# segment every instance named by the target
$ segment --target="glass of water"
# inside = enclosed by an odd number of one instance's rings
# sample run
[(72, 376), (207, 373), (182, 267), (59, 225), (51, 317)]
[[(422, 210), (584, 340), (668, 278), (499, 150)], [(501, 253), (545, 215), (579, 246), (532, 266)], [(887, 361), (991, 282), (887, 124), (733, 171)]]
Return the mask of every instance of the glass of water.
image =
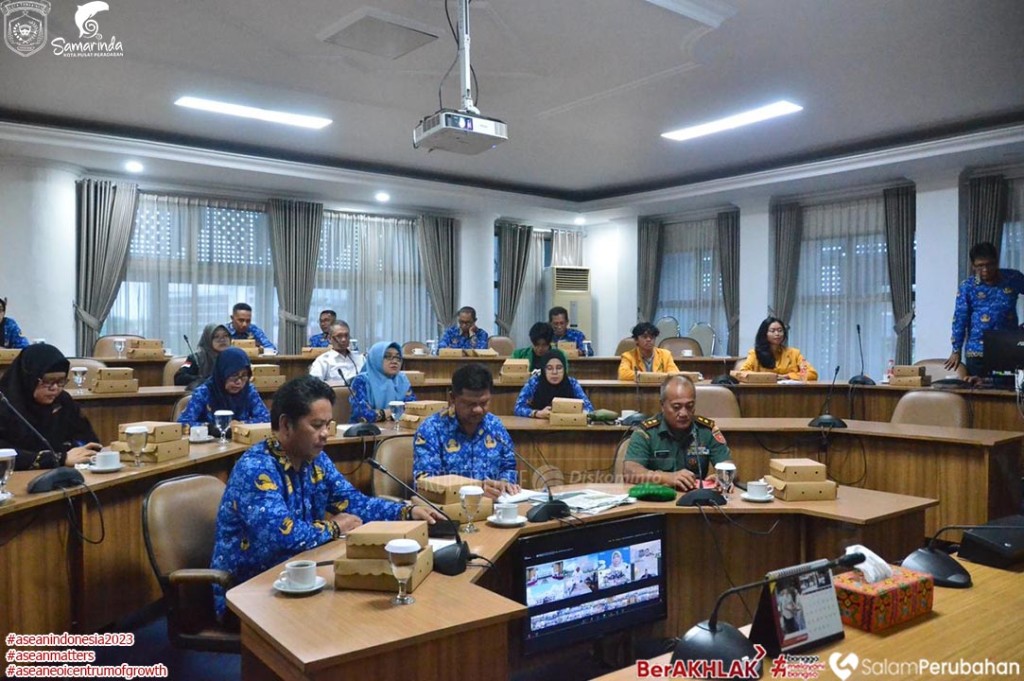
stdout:
[(394, 429), (399, 431), (399, 422), (405, 410), (405, 402), (400, 400), (399, 400), (389, 402), (389, 410), (394, 423)]
[(358, 339), (350, 338), (350, 352), (358, 352), (360, 351)]
[(224, 445), (228, 444), (227, 436), (227, 432), (230, 426), (233, 415), (233, 411), (229, 410), (217, 410), (214, 414), (214, 424), (219, 432), (219, 444)]
[(418, 542), (412, 539), (399, 538), (390, 540), (385, 547), (393, 574), (399, 585), (398, 595), (391, 599), (392, 605), (407, 605), (416, 602), (406, 591), (407, 584), (413, 575), (419, 552), (421, 548)]
[(426, 341), (427, 349), (427, 353), (430, 355), (435, 355), (437, 348), (437, 343), (436, 339), (429, 339)]
[(593, 352), (592, 345), (590, 340), (583, 340), (582, 345), (583, 343), (583, 355), (587, 357), (593, 356)]
[(126, 342), (124, 338), (119, 338), (114, 341), (114, 348), (117, 353), (117, 358), (119, 359), (123, 358), (123, 354), (126, 346)]
[(76, 387), (76, 393), (80, 394), (84, 392), (84, 385), (87, 374), (87, 367), (72, 367), (71, 372), (73, 381)]
[(126, 443), (133, 455), (135, 462), (135, 467), (142, 467), (141, 457), (148, 441), (148, 429), (144, 426), (131, 426), (125, 429), (125, 435)]
[(474, 519), (479, 509), (484, 492), (482, 487), (475, 485), (466, 485), (459, 489), (462, 507), (467, 516), (468, 522), (463, 532), (468, 534), (478, 532), (478, 528), (474, 524)]
[(0, 497), (7, 497), (6, 484), (14, 471), (17, 455), (17, 451), (13, 449), (0, 449)]

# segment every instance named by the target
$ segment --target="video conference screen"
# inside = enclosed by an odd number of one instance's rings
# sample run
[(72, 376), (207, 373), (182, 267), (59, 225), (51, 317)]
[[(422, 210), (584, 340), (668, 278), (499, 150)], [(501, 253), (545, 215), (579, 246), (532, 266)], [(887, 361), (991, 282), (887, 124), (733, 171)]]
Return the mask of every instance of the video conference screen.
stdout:
[(632, 518), (592, 524), (518, 539), (519, 564), (517, 570), (519, 600), (529, 608), (524, 622), (523, 651), (528, 654), (561, 646), (638, 624), (664, 618), (667, 613), (666, 582), (664, 571), (664, 518), (660, 515), (646, 515)]

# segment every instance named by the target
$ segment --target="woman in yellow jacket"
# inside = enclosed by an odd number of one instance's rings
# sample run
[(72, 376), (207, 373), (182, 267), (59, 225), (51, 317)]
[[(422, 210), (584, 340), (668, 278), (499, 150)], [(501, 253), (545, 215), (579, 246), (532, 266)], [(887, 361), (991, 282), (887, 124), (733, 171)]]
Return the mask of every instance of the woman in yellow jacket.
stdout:
[(761, 324), (755, 337), (755, 347), (749, 351), (748, 355), (740, 370), (758, 372), (772, 372), (797, 380), (817, 380), (819, 374), (802, 355), (797, 348), (787, 346), (788, 330), (782, 320), (774, 317), (768, 317)]
[(621, 355), (620, 365), (618, 371), (618, 379), (622, 381), (636, 381), (638, 372), (654, 372), (675, 373), (679, 372), (670, 351), (655, 347), (656, 339), (660, 332), (659, 328), (648, 322), (643, 322), (636, 325), (632, 330), (632, 335), (637, 347)]

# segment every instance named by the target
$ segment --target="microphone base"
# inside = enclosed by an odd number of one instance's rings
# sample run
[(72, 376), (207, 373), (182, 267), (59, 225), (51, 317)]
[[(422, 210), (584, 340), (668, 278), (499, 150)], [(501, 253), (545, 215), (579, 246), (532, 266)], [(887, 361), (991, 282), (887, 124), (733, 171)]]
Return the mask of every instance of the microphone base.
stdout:
[[(711, 663), (720, 662), (722, 669), (727, 671), (735, 661), (740, 661), (744, 659), (753, 660), (757, 658), (757, 653), (752, 642), (735, 627), (725, 622), (717, 621), (715, 630), (711, 630), (709, 621), (704, 621), (692, 627), (677, 643), (671, 658), (671, 662), (703, 660)], [(757, 673), (759, 678), (762, 672), (762, 662), (757, 662)]]
[(448, 576), (455, 576), (464, 573), (468, 564), (470, 551), (467, 542), (458, 542), (454, 544), (434, 551), (434, 560), (433, 571)]
[(557, 500), (549, 500), (533, 507), (527, 513), (527, 519), (531, 522), (544, 522), (555, 519), (567, 517), (572, 513), (565, 502)]
[(930, 547), (925, 547), (915, 551), (902, 561), (903, 567), (932, 575), (936, 586), (955, 588), (971, 588), (972, 580), (968, 571), (948, 554), (940, 550)]
[(726, 504), (727, 502), (723, 495), (716, 491), (711, 489), (699, 489), (692, 490), (682, 495), (676, 503), (677, 506), (721, 506)]
[(876, 382), (866, 375), (862, 374), (850, 378), (848, 382), (851, 385), (862, 385), (869, 386), (876, 385)]
[(847, 428), (847, 424), (841, 419), (828, 414), (822, 414), (809, 422), (808, 426), (815, 428), (831, 429), (836, 428)]

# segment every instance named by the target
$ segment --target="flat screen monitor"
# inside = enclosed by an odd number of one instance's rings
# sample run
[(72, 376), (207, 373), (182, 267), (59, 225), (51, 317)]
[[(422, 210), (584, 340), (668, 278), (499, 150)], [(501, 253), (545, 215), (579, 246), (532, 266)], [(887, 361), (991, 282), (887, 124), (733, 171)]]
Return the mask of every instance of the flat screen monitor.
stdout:
[(986, 331), (983, 335), (983, 364), (988, 374), (1011, 374), (1018, 369), (1024, 368), (1024, 330), (1018, 329), (1003, 331)]
[(665, 618), (667, 614), (666, 580), (664, 570), (665, 523), (663, 516), (652, 514), (582, 526), (524, 537), (517, 541), (516, 589), (519, 601), (529, 608), (523, 624), (523, 653), (529, 654), (562, 646), (642, 623)]

